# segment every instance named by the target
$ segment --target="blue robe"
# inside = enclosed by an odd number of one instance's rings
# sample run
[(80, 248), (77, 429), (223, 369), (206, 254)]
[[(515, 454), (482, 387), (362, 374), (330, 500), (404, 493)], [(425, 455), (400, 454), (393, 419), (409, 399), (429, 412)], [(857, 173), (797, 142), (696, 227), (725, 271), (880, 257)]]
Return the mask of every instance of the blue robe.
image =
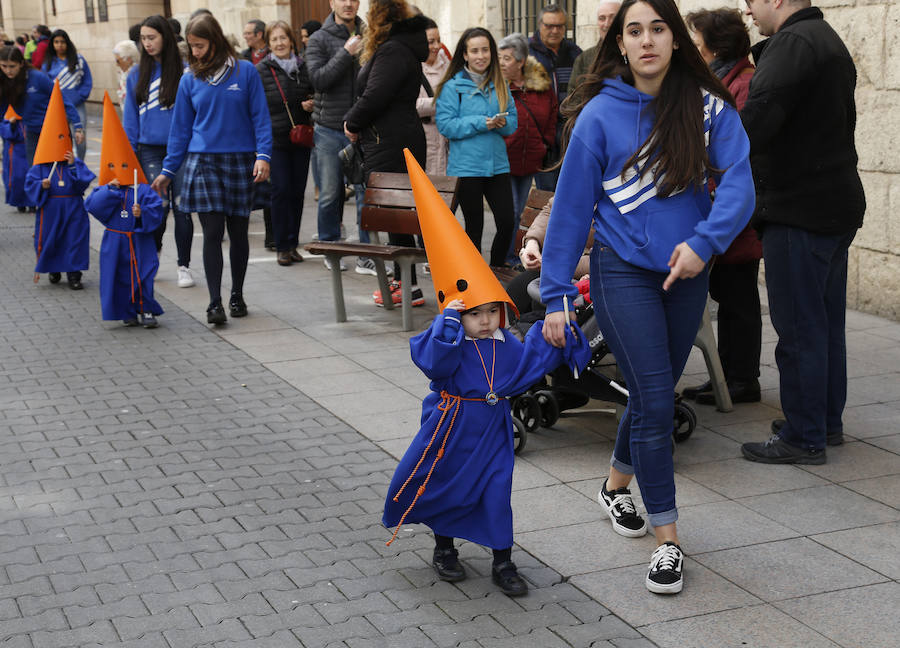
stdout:
[(18, 120), (11, 124), (8, 120), (1, 120), (0, 125), (0, 136), (3, 140), (3, 181), (5, 189), (5, 198), (6, 204), (18, 207), (24, 207), (29, 206), (25, 195), (24, 184), (27, 168), (26, 155), (22, 122)]
[(84, 271), (89, 268), (89, 218), (84, 206), (83, 193), (96, 176), (81, 160), (75, 159), (74, 164), (58, 163), (50, 181), (49, 189), (42, 189), (41, 181), (48, 177), (52, 164), (48, 163), (34, 165), (26, 174), (25, 190), (28, 203), (37, 207), (35, 225), (34, 243), (37, 256), (36, 273)]
[[(495, 347), (493, 391), (502, 398), (495, 406), (483, 401), (460, 401), (442, 457), (437, 463), (425, 489), (403, 523), (424, 523), (439, 535), (463, 538), (494, 549), (506, 549), (513, 545), (512, 511), (510, 502), (514, 457), (513, 424), (508, 397), (521, 394), (562, 363), (583, 367), (591, 355), (584, 335), (579, 332), (577, 342), (568, 332), (566, 349), (558, 349), (548, 344), (542, 336), (542, 321), (531, 327), (523, 345), (507, 331), (502, 331), (505, 341), (466, 339), (456, 311), (448, 309), (436, 317), (431, 328), (409, 340), (413, 361), (431, 380), (432, 393), (425, 397), (422, 408), (421, 427), (396, 469), (386, 498), (383, 522), (389, 528), (397, 525), (427, 476), (453, 417), (457, 402), (451, 400), (442, 420), (448, 401), (440, 393), (482, 400), (489, 391), (488, 381)], [(402, 491), (397, 502), (393, 499), (414, 470), (415, 475)], [(436, 428), (440, 428), (430, 448), (425, 452)], [(484, 362), (484, 367), (476, 349), (476, 343)], [(424, 452), (426, 457), (415, 470)]]
[[(103, 320), (125, 320), (134, 318), (140, 313), (162, 314), (163, 310), (155, 299), (153, 286), (159, 263), (153, 234), (163, 221), (164, 215), (161, 198), (146, 184), (138, 184), (138, 203), (141, 208), (141, 219), (135, 219), (133, 213), (134, 193), (133, 186), (115, 188), (112, 184), (96, 188), (85, 201), (85, 208), (107, 228), (103, 235), (100, 250), (100, 295)], [(122, 216), (123, 208), (127, 215)]]

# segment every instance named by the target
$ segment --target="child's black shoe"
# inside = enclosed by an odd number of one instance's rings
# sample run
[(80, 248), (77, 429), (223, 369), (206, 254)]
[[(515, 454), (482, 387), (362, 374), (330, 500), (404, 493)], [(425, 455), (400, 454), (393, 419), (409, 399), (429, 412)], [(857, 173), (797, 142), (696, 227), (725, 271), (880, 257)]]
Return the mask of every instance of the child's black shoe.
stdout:
[(208, 307), (207, 312), (207, 322), (211, 324), (224, 324), (228, 320), (221, 302), (215, 302)]
[(82, 273), (79, 271), (75, 272), (67, 272), (67, 281), (69, 286), (71, 290), (78, 291), (83, 289), (82, 278)]
[(248, 312), (247, 306), (243, 299), (242, 295), (238, 293), (232, 293), (229, 304), (231, 316), (237, 318), (247, 316)]
[(57, 272), (52, 272), (48, 274), (49, 282), (52, 284), (56, 284), (60, 282), (61, 280), (61, 273)]
[(123, 325), (126, 327), (133, 327), (138, 325), (138, 319), (136, 316), (131, 318), (123, 320)]
[(456, 582), (464, 580), (467, 577), (465, 571), (458, 559), (458, 551), (454, 548), (448, 549), (435, 549), (433, 555), (433, 566), (440, 579), (447, 582)]
[(516, 565), (511, 561), (506, 561), (492, 566), (492, 580), (501, 590), (505, 594), (512, 597), (525, 595), (528, 590), (527, 584), (518, 574)]
[(141, 315), (141, 322), (144, 328), (154, 328), (158, 327), (158, 321), (153, 313), (148, 312)]

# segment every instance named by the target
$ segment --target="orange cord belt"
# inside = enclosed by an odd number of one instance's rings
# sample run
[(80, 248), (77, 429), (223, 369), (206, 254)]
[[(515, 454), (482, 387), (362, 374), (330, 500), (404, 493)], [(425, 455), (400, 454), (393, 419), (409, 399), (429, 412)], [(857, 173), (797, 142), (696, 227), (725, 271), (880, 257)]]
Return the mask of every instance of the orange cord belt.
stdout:
[(108, 227), (107, 231), (120, 234), (127, 236), (129, 244), (130, 260), (131, 299), (131, 303), (135, 303), (135, 283), (137, 283), (140, 312), (143, 313), (142, 288), (139, 271), (138, 261), (137, 260), (132, 236), (134, 232), (115, 230)]
[(437, 463), (444, 455), (446, 445), (462, 401), (486, 402), (486, 398), (467, 398), (456, 395), (451, 395), (443, 389), (440, 393), (441, 400), (437, 407), (443, 413), (437, 424), (430, 440), (413, 470), (402, 486), (392, 498), (394, 502), (398, 502), (401, 495), (418, 471), (435, 441), (438, 432), (446, 417), (449, 410), (453, 407), (453, 413), (449, 424), (431, 467), (422, 484), (418, 489), (412, 502), (403, 514), (386, 546), (390, 546), (396, 537), (406, 518), (415, 505), (419, 497), (423, 495)]

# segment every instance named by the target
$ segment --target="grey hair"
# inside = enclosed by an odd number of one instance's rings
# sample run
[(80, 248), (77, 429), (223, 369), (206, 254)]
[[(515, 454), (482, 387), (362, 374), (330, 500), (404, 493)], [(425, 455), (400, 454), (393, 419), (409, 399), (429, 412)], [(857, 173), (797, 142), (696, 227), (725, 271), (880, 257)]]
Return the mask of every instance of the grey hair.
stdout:
[(557, 14), (561, 13), (566, 16), (566, 21), (568, 24), (568, 16), (565, 10), (560, 5), (555, 3), (551, 3), (546, 5), (541, 8), (538, 14), (538, 21), (540, 22), (546, 14), (551, 13)]
[(528, 42), (522, 33), (513, 33), (501, 39), (497, 46), (498, 51), (506, 49), (511, 49), (514, 57), (517, 61), (521, 62), (526, 60), (528, 55)]
[(134, 63), (138, 63), (140, 58), (139, 52), (133, 40), (122, 40), (115, 45), (112, 50), (115, 55), (123, 59), (129, 59)]

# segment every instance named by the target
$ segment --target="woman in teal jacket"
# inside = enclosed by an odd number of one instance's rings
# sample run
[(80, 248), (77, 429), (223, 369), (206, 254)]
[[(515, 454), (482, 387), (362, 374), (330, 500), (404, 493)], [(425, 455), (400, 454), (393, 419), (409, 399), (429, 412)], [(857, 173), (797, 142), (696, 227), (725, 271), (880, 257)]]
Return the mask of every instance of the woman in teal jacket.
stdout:
[(465, 221), (466, 233), (480, 251), (484, 220), (483, 201), (485, 198), (494, 216), (497, 231), (491, 247), (490, 262), (491, 266), (503, 266), (513, 236), (514, 216), (509, 164), (504, 136), (512, 134), (517, 128), (516, 108), (500, 69), (495, 41), (487, 30), (477, 27), (468, 29), (462, 34), (447, 72), (436, 90), (436, 121), (439, 132), (450, 141), (447, 174), (460, 177), (458, 196)]

